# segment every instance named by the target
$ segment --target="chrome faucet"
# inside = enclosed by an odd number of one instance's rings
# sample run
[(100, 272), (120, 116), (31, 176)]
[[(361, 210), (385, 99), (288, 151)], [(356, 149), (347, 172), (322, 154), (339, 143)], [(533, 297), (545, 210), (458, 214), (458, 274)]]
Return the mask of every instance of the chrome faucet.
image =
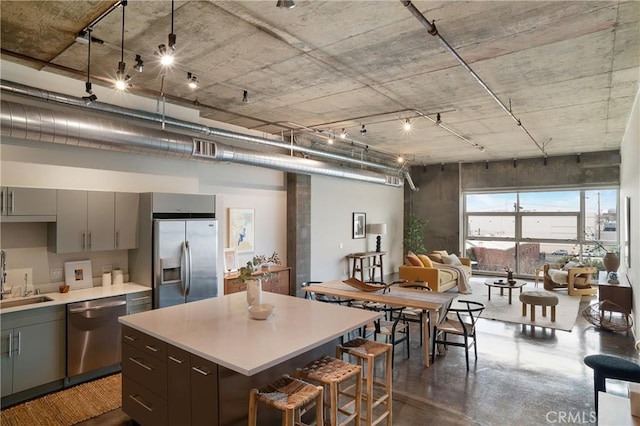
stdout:
[(6, 277), (7, 276), (6, 269), (6, 254), (5, 250), (0, 250), (0, 299), (4, 299), (5, 295), (11, 294), (13, 287), (12, 287), (5, 291)]
[(27, 290), (28, 286), (28, 274), (25, 273), (24, 277), (24, 281), (23, 294), (22, 292), (23, 297), (25, 297), (31, 294), (33, 292)]

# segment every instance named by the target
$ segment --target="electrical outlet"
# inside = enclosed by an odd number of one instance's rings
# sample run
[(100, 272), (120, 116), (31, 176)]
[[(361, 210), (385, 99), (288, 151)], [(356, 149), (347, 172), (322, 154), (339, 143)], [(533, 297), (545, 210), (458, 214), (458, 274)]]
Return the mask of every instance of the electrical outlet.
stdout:
[(107, 272), (111, 272), (113, 270), (113, 266), (109, 264), (110, 265), (102, 265), (102, 271), (103, 273)]
[(53, 282), (57, 282), (62, 281), (63, 277), (63, 272), (62, 268), (53, 268), (51, 269), (50, 270), (50, 280)]

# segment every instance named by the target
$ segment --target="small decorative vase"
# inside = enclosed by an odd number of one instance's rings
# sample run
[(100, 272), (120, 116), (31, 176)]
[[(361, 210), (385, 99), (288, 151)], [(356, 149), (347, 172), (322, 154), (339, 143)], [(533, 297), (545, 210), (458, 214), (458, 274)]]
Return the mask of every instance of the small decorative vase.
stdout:
[(607, 252), (603, 258), (603, 263), (605, 267), (606, 273), (615, 272), (619, 269), (620, 262), (619, 258), (616, 253), (612, 252)]
[(514, 281), (513, 278), (513, 272), (509, 271), (508, 270), (507, 277), (507, 281), (510, 282)]
[(247, 284), (246, 290), (247, 304), (250, 306), (260, 304), (262, 303), (261, 297), (262, 295), (262, 287), (260, 279), (250, 279), (246, 281), (246, 286)]

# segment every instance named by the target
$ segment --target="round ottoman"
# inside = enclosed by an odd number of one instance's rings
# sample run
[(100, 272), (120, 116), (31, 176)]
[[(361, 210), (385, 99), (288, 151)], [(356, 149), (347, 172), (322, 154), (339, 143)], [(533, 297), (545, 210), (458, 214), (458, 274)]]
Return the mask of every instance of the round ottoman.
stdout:
[(605, 378), (609, 378), (633, 382), (640, 382), (640, 365), (634, 362), (615, 356), (601, 354), (596, 355), (589, 355), (584, 358), (584, 363), (594, 370), (594, 388), (596, 413), (598, 409), (598, 391), (606, 392)]
[(551, 322), (555, 322), (556, 312), (556, 306), (558, 303), (558, 297), (550, 292), (546, 291), (539, 291), (527, 291), (523, 292), (519, 295), (519, 299), (522, 304), (522, 315), (527, 316), (527, 305), (531, 305), (530, 312), (530, 318), (531, 322), (535, 322), (535, 306), (542, 306), (542, 316), (546, 318), (546, 307), (551, 306)]

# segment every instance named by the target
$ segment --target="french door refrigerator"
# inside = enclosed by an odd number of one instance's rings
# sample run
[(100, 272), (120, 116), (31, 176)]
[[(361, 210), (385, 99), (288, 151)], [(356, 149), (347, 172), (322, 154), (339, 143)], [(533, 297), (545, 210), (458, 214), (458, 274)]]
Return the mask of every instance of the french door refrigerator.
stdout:
[(212, 219), (154, 219), (153, 224), (154, 258), (153, 291), (155, 308), (160, 308), (218, 296), (217, 283), (217, 240), (218, 234), (217, 221)]

